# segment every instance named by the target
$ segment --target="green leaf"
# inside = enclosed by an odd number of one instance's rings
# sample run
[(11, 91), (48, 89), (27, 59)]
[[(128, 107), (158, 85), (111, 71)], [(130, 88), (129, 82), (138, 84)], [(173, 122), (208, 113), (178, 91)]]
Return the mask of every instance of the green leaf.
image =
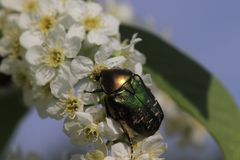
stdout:
[(158, 86), (173, 98), (180, 107), (189, 113), (208, 129), (210, 133), (215, 139), (224, 153), (225, 160), (240, 160), (240, 113), (235, 103), (230, 95), (219, 81), (210, 73), (187, 56), (182, 52), (164, 41), (158, 37), (141, 29), (125, 25), (121, 25), (121, 31), (122, 39), (131, 38), (134, 33), (138, 33), (139, 36), (144, 40), (135, 47), (145, 54), (147, 59), (147, 63), (145, 69), (147, 72), (151, 74), (153, 79)]
[(8, 88), (0, 88), (0, 114), (1, 112), (0, 121), (1, 132), (0, 135), (0, 153), (2, 153), (5, 148), (7, 143), (19, 121), (26, 111), (26, 106), (25, 108), (22, 101), (22, 97), (19, 91), (14, 90), (16, 89)]

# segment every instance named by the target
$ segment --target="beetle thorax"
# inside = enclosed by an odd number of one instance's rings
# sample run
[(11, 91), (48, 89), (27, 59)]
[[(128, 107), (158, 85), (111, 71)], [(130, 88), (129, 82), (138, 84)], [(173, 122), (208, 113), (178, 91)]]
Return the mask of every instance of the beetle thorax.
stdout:
[(104, 70), (101, 74), (100, 81), (100, 83), (103, 89), (107, 94), (111, 94), (116, 91), (118, 90), (131, 78), (132, 74), (133, 73), (128, 70), (124, 69), (115, 68), (115, 69)]

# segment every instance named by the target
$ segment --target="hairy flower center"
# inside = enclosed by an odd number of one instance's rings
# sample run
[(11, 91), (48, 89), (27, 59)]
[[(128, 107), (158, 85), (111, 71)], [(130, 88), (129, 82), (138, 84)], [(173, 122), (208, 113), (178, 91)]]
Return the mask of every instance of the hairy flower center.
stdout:
[(97, 29), (100, 25), (100, 18), (98, 16), (94, 17), (87, 16), (83, 19), (82, 24), (85, 28), (85, 29), (89, 31), (90, 30), (92, 30)]
[(44, 16), (42, 17), (41, 17), (38, 23), (38, 27), (41, 32), (45, 33), (49, 31), (56, 23), (56, 21), (55, 17), (51, 16)]
[(92, 140), (94, 141), (92, 142), (96, 142), (97, 141), (99, 137), (98, 126), (94, 123), (91, 124), (86, 126), (83, 131), (85, 136), (86, 136), (87, 139)]
[(107, 69), (107, 67), (101, 64), (96, 64), (93, 68), (91, 74), (90, 75), (90, 79), (93, 79), (91, 80), (96, 81), (99, 77), (100, 75), (103, 70)]
[(65, 59), (64, 53), (62, 49), (60, 48), (52, 48), (48, 49), (48, 53), (47, 53), (45, 57), (44, 55), (43, 64), (44, 62), (47, 66), (55, 68), (59, 67), (64, 61)]
[(74, 118), (75, 112), (79, 110), (81, 104), (79, 99), (76, 97), (72, 95), (70, 95), (65, 99), (61, 100), (62, 104), (64, 108), (64, 113), (67, 113), (70, 118)]
[(36, 0), (26, 0), (23, 5), (23, 10), (27, 12), (32, 12), (36, 11), (38, 6), (37, 7), (37, 3)]

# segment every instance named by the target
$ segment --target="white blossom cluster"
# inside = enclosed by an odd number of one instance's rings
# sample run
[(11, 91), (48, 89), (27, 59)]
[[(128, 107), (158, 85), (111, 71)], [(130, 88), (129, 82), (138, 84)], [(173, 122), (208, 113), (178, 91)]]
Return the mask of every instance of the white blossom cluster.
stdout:
[[(142, 40), (134, 34), (131, 40), (122, 42), (120, 40), (119, 26), (120, 22), (111, 15), (104, 13), (102, 7), (98, 4), (91, 1), (75, 0), (1, 0), (2, 9), (0, 11), (0, 28), (2, 35), (0, 41), (0, 55), (2, 59), (0, 66), (0, 71), (4, 73), (12, 76), (14, 83), (22, 89), (23, 93), (24, 101), (26, 105), (36, 107), (41, 117), (50, 117), (59, 120), (64, 118), (64, 131), (70, 138), (72, 143), (80, 145), (91, 143), (96, 143), (96, 150), (90, 151), (85, 155), (75, 155), (71, 159), (101, 159), (101, 157), (108, 159), (124, 160), (130, 158), (130, 146), (124, 142), (112, 143), (106, 146), (106, 142), (113, 142), (122, 138), (125, 134), (117, 122), (106, 116), (101, 94), (84, 93), (85, 90), (90, 91), (97, 89), (99, 85), (94, 79), (102, 70), (117, 67), (125, 68), (142, 76), (143, 79), (147, 85), (151, 83), (150, 75), (142, 75), (142, 66), (145, 62), (145, 56), (134, 48), (135, 44)], [(133, 158), (137, 159), (157, 159), (166, 150), (166, 144), (162, 143), (162, 138), (158, 133), (134, 144)]]

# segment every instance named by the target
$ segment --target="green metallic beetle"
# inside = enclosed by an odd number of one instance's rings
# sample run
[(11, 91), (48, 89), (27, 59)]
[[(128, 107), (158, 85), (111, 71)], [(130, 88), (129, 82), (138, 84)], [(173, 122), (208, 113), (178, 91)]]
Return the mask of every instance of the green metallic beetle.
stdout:
[(110, 69), (105, 69), (94, 79), (101, 85), (101, 89), (92, 92), (86, 91), (87, 93), (103, 92), (106, 94), (105, 99), (105, 104), (107, 115), (119, 122), (123, 130), (127, 136), (131, 144), (134, 137), (131, 131), (132, 130), (145, 137), (153, 135), (159, 128), (163, 119), (164, 115), (161, 107), (148, 87), (147, 88), (140, 76), (126, 69), (116, 68)]

